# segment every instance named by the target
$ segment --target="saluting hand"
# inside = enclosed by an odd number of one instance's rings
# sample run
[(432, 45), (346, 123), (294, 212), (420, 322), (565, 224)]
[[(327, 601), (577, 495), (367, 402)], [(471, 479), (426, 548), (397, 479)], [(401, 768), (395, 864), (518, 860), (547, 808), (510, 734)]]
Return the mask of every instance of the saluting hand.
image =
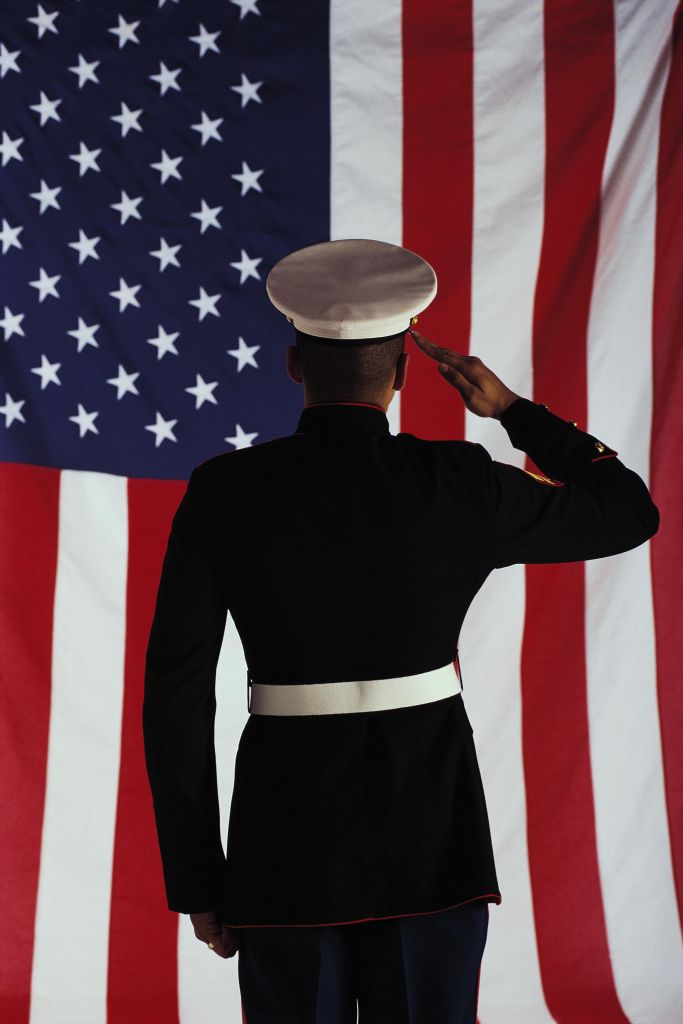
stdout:
[(189, 914), (195, 934), (200, 941), (213, 944), (213, 952), (224, 958), (232, 958), (239, 948), (239, 930), (229, 928), (221, 919), (219, 912), (215, 911)]
[(501, 380), (476, 356), (466, 356), (435, 344), (411, 328), (409, 332), (420, 349), (439, 363), (439, 369), (446, 380), (459, 391), (467, 408), (476, 415), (498, 419), (509, 405), (520, 397), (505, 386)]

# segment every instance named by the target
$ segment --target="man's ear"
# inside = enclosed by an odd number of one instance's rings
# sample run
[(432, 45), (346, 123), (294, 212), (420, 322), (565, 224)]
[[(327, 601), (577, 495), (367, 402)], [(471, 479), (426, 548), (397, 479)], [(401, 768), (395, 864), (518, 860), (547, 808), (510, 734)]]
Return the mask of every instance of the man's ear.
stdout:
[(395, 379), (393, 385), (393, 389), (397, 391), (401, 390), (405, 383), (408, 359), (409, 359), (409, 353), (403, 352), (397, 362), (395, 374)]
[(303, 378), (300, 371), (299, 354), (297, 347), (291, 344), (286, 351), (286, 362), (287, 372), (291, 380), (296, 383), (303, 384)]

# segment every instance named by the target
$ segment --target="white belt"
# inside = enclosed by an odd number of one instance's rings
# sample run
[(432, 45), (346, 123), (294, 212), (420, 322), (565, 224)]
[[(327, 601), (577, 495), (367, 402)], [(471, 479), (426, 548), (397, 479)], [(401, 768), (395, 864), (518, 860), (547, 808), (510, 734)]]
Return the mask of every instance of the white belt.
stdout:
[(390, 678), (302, 684), (269, 684), (249, 683), (251, 699), (248, 703), (249, 713), (268, 715), (312, 715), (389, 710), (437, 701), (461, 693), (462, 685), (454, 664), (450, 662), (442, 667), (413, 675)]

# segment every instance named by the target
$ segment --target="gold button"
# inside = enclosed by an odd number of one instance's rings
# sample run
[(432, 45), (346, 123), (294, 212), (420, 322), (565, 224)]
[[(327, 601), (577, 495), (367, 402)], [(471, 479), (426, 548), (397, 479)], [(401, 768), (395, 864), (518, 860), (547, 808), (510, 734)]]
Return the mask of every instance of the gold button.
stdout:
[(605, 447), (601, 442), (597, 441), (595, 443), (595, 448), (600, 452), (604, 451)]
[(546, 404), (542, 403), (541, 402), (542, 407), (547, 410), (548, 410), (548, 406)]
[(291, 317), (286, 317), (286, 318), (289, 323), (293, 323), (293, 318)]
[(417, 323), (418, 321), (418, 316), (412, 316), (410, 322), (411, 326)]
[(577, 421), (571, 421), (571, 422), (574, 427), (578, 427)]

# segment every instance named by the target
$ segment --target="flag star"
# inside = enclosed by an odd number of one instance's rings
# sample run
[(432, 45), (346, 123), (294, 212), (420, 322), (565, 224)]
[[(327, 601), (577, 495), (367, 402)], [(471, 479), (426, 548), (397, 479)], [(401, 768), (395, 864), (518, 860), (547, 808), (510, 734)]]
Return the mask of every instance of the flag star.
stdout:
[(100, 347), (93, 334), (99, 329), (100, 324), (86, 325), (82, 317), (78, 317), (78, 329), (72, 330), (67, 332), (68, 335), (75, 338), (78, 342), (78, 354), (88, 345), (95, 347)]
[(0, 231), (0, 239), (2, 242), (2, 252), (3, 256), (11, 247), (15, 247), (22, 249), (23, 247), (18, 240), (18, 235), (25, 229), (20, 225), (15, 227), (11, 227), (8, 222), (3, 216), (2, 225), (3, 223), (2, 231)]
[(161, 175), (161, 184), (165, 184), (166, 180), (172, 176), (182, 180), (182, 176), (177, 169), (177, 165), (182, 161), (183, 157), (171, 158), (163, 148), (161, 161), (149, 166), (160, 171)]
[(250, 365), (258, 369), (258, 365), (254, 357), (254, 353), (261, 347), (258, 345), (250, 347), (246, 345), (244, 340), (240, 335), (239, 340), (239, 348), (226, 351), (238, 360), (237, 371), (240, 372), (245, 365)]
[(142, 129), (138, 122), (138, 119), (142, 113), (142, 107), (134, 111), (129, 108), (126, 103), (121, 101), (121, 114), (112, 116), (110, 119), (120, 123), (123, 138), (125, 138), (129, 130), (134, 129), (142, 132)]
[(110, 204), (111, 208), (119, 211), (121, 215), (120, 225), (125, 224), (130, 217), (134, 217), (138, 219), (142, 219), (137, 206), (142, 202), (143, 196), (133, 198), (129, 197), (126, 192), (122, 189), (120, 202), (115, 204)]
[(14, 51), (9, 51), (5, 46), (4, 42), (0, 42), (0, 78), (4, 78), (5, 74), (8, 70), (13, 70), (21, 73), (16, 61), (16, 57), (22, 52), (20, 50)]
[(209, 226), (213, 226), (217, 228), (222, 227), (218, 221), (217, 216), (223, 208), (221, 205), (214, 208), (210, 208), (203, 198), (201, 199), (202, 207), (201, 211), (193, 212), (189, 215), (197, 219), (201, 222), (201, 233), (202, 235)]
[(99, 172), (100, 168), (97, 164), (97, 158), (102, 151), (101, 149), (88, 150), (84, 143), (81, 140), (79, 154), (70, 154), (69, 158), (79, 163), (79, 176), (83, 176), (87, 170), (92, 169)]
[[(159, 1), (158, 5), (159, 9), (163, 7), (166, 1), (167, 0), (159, 0)], [(172, 2), (177, 3), (180, 1), (178, 0), (172, 0)]]
[(13, 314), (8, 306), (4, 306), (4, 316), (0, 321), (0, 325), (3, 329), (4, 333), (4, 340), (8, 341), (11, 336), (15, 333), (25, 337), (25, 333), (21, 325), (21, 321), (25, 317), (25, 313)]
[(70, 421), (74, 422), (78, 425), (80, 438), (83, 438), (89, 430), (98, 435), (99, 431), (94, 424), (94, 420), (100, 413), (96, 411), (92, 412), (87, 412), (82, 404), (78, 402), (78, 415), (68, 417)]
[(50, 363), (44, 352), (41, 356), (41, 366), (32, 368), (31, 371), (41, 377), (41, 390), (45, 389), (49, 383), (53, 382), (61, 387), (61, 382), (57, 375), (57, 370), (61, 367), (61, 363)]
[(100, 236), (88, 238), (82, 229), (79, 229), (79, 241), (68, 243), (69, 246), (77, 250), (79, 254), (79, 266), (89, 257), (100, 259), (99, 254), (95, 251), (95, 247), (101, 239)]
[(23, 161), (23, 157), (19, 153), (19, 147), (24, 141), (24, 137), (18, 137), (14, 139), (10, 138), (7, 132), (3, 130), (3, 140), (0, 146), (0, 153), (2, 153), (2, 166), (4, 167), (12, 158)]
[(220, 293), (209, 296), (201, 285), (200, 287), (200, 297), (195, 300), (188, 300), (190, 304), (196, 306), (199, 312), (199, 321), (203, 320), (205, 316), (209, 313), (216, 316), (220, 316), (214, 306), (221, 297)]
[(242, 160), (242, 173), (230, 175), (232, 178), (240, 182), (242, 187), (241, 196), (244, 196), (252, 188), (261, 192), (263, 191), (257, 179), (264, 173), (263, 169), (256, 171), (251, 170), (246, 163)]
[(196, 36), (188, 37), (190, 41), (195, 42), (200, 48), (199, 57), (203, 57), (208, 50), (211, 50), (218, 53), (219, 49), (215, 42), (216, 38), (221, 34), (220, 30), (210, 34), (201, 22), (199, 25), (199, 34)]
[(21, 407), (25, 404), (25, 400), (15, 401), (9, 393), (5, 391), (5, 404), (0, 407), (0, 411), (6, 416), (5, 427), (9, 427), (15, 419), (25, 423), (26, 421), (21, 411)]
[(54, 25), (54, 21), (58, 16), (60, 12), (53, 12), (49, 13), (45, 11), (41, 4), (37, 4), (38, 15), (25, 19), (36, 24), (38, 31), (38, 39), (42, 38), (46, 31), (51, 31), (58, 35), (58, 31)]
[(127, 23), (120, 13), (118, 19), (118, 27), (109, 28), (108, 31), (118, 36), (119, 40), (119, 50), (123, 47), (127, 41), (131, 41), (139, 44), (141, 42), (134, 33), (140, 23), (140, 20), (133, 22)]
[(80, 52), (78, 56), (79, 63), (75, 66), (71, 66), (67, 69), (73, 73), (78, 75), (79, 79), (79, 90), (89, 80), (99, 85), (99, 80), (93, 71), (100, 63), (99, 59), (88, 63)]
[(177, 419), (169, 420), (164, 420), (160, 413), (156, 412), (156, 421), (154, 425), (146, 425), (145, 429), (155, 433), (155, 447), (159, 447), (163, 440), (167, 440), (178, 441), (173, 432), (173, 427), (177, 424)]
[(181, 72), (183, 68), (177, 68), (173, 70), (168, 69), (163, 61), (160, 62), (160, 72), (156, 75), (147, 76), (154, 81), (158, 82), (160, 86), (160, 95), (164, 96), (167, 90), (171, 88), (181, 92), (180, 87), (177, 83), (176, 79)]
[(180, 264), (176, 257), (177, 252), (183, 247), (180, 243), (174, 246), (169, 246), (163, 236), (160, 240), (160, 249), (150, 252), (149, 254), (159, 259), (160, 263), (159, 270), (161, 272), (170, 264), (180, 268)]
[(126, 283), (124, 279), (119, 277), (119, 289), (108, 293), (111, 296), (119, 299), (119, 313), (123, 312), (129, 304), (139, 308), (140, 304), (136, 296), (141, 287), (141, 284), (130, 286)]
[(31, 105), (29, 109), (36, 111), (40, 114), (40, 122), (41, 128), (50, 118), (60, 122), (61, 118), (56, 111), (56, 107), (63, 101), (60, 99), (50, 100), (41, 89), (40, 96), (40, 104)]
[(48, 294), (58, 298), (60, 297), (55, 286), (57, 281), (61, 280), (61, 275), (48, 276), (44, 268), (41, 266), (39, 271), (40, 275), (39, 279), (29, 282), (30, 285), (37, 288), (40, 292), (39, 299), (41, 303)]
[(196, 401), (195, 409), (199, 409), (202, 405), (204, 401), (209, 401), (218, 405), (217, 400), (213, 394), (213, 390), (217, 387), (218, 382), (209, 383), (205, 382), (200, 374), (196, 374), (196, 385), (194, 386), (185, 388), (185, 391), (195, 395)]
[(236, 262), (231, 262), (229, 265), (240, 271), (240, 285), (242, 285), (248, 277), (253, 277), (260, 281), (260, 275), (256, 269), (257, 265), (262, 262), (262, 258), (250, 258), (242, 248), (241, 253), (241, 260)]
[(191, 125), (192, 129), (202, 133), (202, 145), (203, 147), (210, 138), (220, 141), (223, 140), (216, 127), (224, 121), (221, 117), (214, 120), (209, 119), (206, 113), (202, 110), (201, 115), (202, 119), (201, 123)]
[(231, 0), (229, 1), (240, 8), (240, 21), (249, 13), (253, 13), (257, 15), (261, 14), (256, 5), (257, 5), (258, 0)]
[(236, 434), (232, 437), (225, 437), (224, 440), (234, 445), (236, 449), (250, 447), (253, 441), (258, 435), (258, 433), (245, 433), (239, 424), (236, 424)]
[(134, 383), (140, 372), (127, 373), (121, 364), (118, 364), (118, 375), (112, 378), (108, 378), (106, 382), (117, 388), (117, 400), (120, 400), (125, 393), (140, 394)]
[(58, 186), (50, 189), (45, 181), (41, 178), (41, 188), (39, 192), (30, 193), (30, 197), (40, 201), (40, 214), (43, 214), (48, 207), (53, 207), (58, 210), (62, 209), (56, 199), (56, 195), (63, 189)]
[(179, 331), (169, 335), (159, 323), (158, 328), (159, 332), (156, 338), (147, 339), (148, 343), (157, 347), (158, 351), (158, 361), (168, 352), (178, 355), (179, 354), (174, 344), (175, 340), (179, 335)]
[(263, 102), (258, 93), (258, 89), (263, 85), (262, 81), (254, 83), (250, 82), (243, 72), (241, 75), (241, 85), (229, 87), (234, 91), (240, 93), (241, 97), (241, 108), (244, 108), (251, 99), (261, 103)]

